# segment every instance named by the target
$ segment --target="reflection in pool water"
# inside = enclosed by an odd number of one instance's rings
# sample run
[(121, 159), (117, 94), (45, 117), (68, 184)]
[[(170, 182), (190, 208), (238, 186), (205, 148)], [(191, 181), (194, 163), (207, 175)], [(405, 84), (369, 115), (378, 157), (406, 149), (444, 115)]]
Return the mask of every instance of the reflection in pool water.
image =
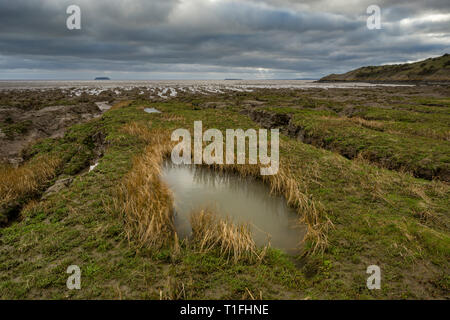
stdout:
[(306, 227), (298, 224), (298, 216), (294, 210), (288, 207), (285, 199), (280, 196), (271, 195), (269, 187), (260, 181), (250, 177), (243, 178), (234, 174), (220, 173), (208, 168), (197, 166), (176, 166), (167, 161), (163, 166), (162, 178), (174, 193), (175, 211), (175, 224), (178, 234), (182, 238), (188, 237), (191, 233), (190, 214), (195, 210), (210, 208), (222, 217), (230, 217), (234, 223), (244, 222), (250, 223), (254, 239), (257, 245), (262, 246), (266, 244), (269, 238), (272, 247), (278, 248), (290, 253), (298, 253), (300, 243), (306, 232)]

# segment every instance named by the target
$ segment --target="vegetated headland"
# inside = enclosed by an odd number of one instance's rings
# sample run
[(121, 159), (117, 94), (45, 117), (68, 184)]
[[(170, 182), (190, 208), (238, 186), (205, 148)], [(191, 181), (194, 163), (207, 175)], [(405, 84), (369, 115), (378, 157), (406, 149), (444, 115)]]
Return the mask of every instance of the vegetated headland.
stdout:
[[(450, 85), (437, 85), (341, 87), (324, 84), (302, 88), (291, 86), (256, 86), (230, 83), (215, 86), (204, 82), (201, 86), (162, 86), (122, 88), (10, 89), (0, 91), (0, 145), (4, 157), (0, 172), (0, 294), (1, 299), (384, 299), (449, 299), (450, 209)], [(298, 217), (292, 223), (306, 226), (306, 236), (299, 240), (299, 251), (294, 256), (270, 245), (256, 246), (251, 225), (226, 219), (210, 208), (201, 208), (191, 214), (192, 235), (182, 239), (177, 233), (174, 212), (174, 193), (161, 178), (161, 168), (172, 150), (171, 131), (180, 128), (193, 129), (194, 121), (202, 120), (204, 129), (280, 128), (280, 169), (278, 175), (261, 177), (259, 165), (212, 165), (210, 169), (243, 177), (255, 179), (268, 186), (272, 193), (282, 197)], [(67, 290), (67, 270), (69, 265), (78, 265), (82, 271), (82, 290)], [(368, 265), (378, 265), (382, 272), (381, 290), (369, 290), (366, 285)], [(65, 109), (68, 119), (56, 113), (55, 121), (41, 121), (47, 113)], [(146, 113), (145, 108), (155, 108), (162, 113)]]
[(422, 83), (426, 82), (433, 83), (438, 83), (442, 82), (446, 83), (450, 83), (450, 54), (444, 54), (442, 57), (430, 58), (425, 60), (412, 63), (386, 65), (378, 66), (367, 66), (356, 69), (343, 74), (333, 74), (323, 77), (319, 81), (324, 82), (347, 81), (356, 82), (354, 81), (385, 82), (393, 83), (396, 82), (405, 82)]

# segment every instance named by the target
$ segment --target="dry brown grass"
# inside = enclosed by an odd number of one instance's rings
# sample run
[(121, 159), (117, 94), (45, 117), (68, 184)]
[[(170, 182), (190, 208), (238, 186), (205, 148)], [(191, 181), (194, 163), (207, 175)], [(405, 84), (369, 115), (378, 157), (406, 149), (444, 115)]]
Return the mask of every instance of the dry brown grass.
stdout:
[(385, 127), (385, 123), (384, 123), (380, 121), (372, 120), (368, 120), (358, 117), (353, 117), (349, 118), (344, 118), (347, 120), (351, 122), (370, 129), (381, 131), (383, 131)]
[(153, 131), (150, 130), (148, 126), (136, 122), (132, 122), (128, 124), (127, 124), (120, 129), (120, 132), (139, 137), (139, 139), (143, 140), (145, 143), (149, 143), (153, 141), (155, 135)]
[[(158, 241), (153, 243), (152, 233), (159, 234), (159, 239), (169, 240), (173, 238), (173, 227), (171, 209), (172, 201), (170, 197), (170, 192), (164, 184), (159, 180), (161, 165), (164, 157), (170, 153), (171, 149), (170, 134), (162, 131), (150, 130), (146, 126), (136, 123), (132, 123), (122, 127), (122, 132), (138, 136), (149, 145), (142, 156), (136, 160), (132, 170), (127, 176), (121, 189), (121, 195), (118, 199), (118, 203), (124, 202), (125, 209), (122, 210), (128, 218), (131, 229), (138, 237), (140, 243), (147, 242), (159, 245)], [(303, 173), (294, 173), (285, 167), (281, 166), (278, 174), (270, 176), (260, 176), (260, 165), (251, 165), (247, 164), (241, 165), (235, 164), (233, 165), (210, 165), (212, 169), (225, 172), (234, 172), (243, 177), (250, 176), (260, 178), (271, 187), (271, 193), (283, 195), (287, 200), (289, 205), (296, 209), (300, 217), (298, 223), (307, 225), (307, 233), (303, 241), (310, 241), (313, 245), (304, 253), (308, 254), (322, 251), (328, 246), (327, 235), (328, 231), (333, 225), (327, 216), (326, 211), (321, 203), (313, 198), (308, 192), (302, 177)], [(237, 232), (229, 221), (222, 221), (222, 227), (229, 226), (229, 228), (223, 230), (231, 233)], [(233, 246), (229, 243), (227, 254), (231, 254)], [(160, 217), (154, 221), (144, 221), (154, 216)], [(164, 225), (167, 232), (164, 236), (160, 233)], [(311, 170), (310, 175), (318, 176), (316, 170)], [(144, 191), (138, 192), (143, 185), (147, 186)], [(151, 198), (151, 192), (155, 193), (157, 197)], [(148, 207), (151, 201), (152, 206)], [(244, 229), (239, 229), (245, 233)], [(143, 206), (147, 203), (147, 207)]]
[(124, 178), (119, 188), (117, 197), (114, 203), (114, 207), (125, 216), (126, 233), (129, 240), (134, 242), (139, 246), (147, 246), (151, 248), (159, 248), (171, 241), (174, 237), (174, 231), (172, 206), (173, 202), (171, 193), (168, 188), (160, 179), (161, 166), (164, 158), (171, 150), (170, 135), (165, 131), (154, 130), (150, 131), (147, 127), (134, 123), (124, 126), (123, 131), (136, 135), (149, 144), (144, 150), (143, 154), (135, 158), (132, 169)]
[(184, 117), (180, 115), (166, 113), (162, 113), (160, 116), (160, 118), (166, 121), (170, 121), (168, 122), (175, 121), (173, 122), (181, 121), (185, 121), (185, 117)]
[(215, 214), (208, 210), (202, 210), (191, 215), (192, 237), (197, 248), (202, 252), (208, 252), (212, 250), (218, 249), (223, 255), (227, 257), (235, 263), (239, 261), (258, 262), (264, 258), (267, 247), (259, 251), (252, 237), (249, 224), (235, 224), (227, 219), (220, 219)]
[(168, 276), (165, 284), (163, 288), (164, 289), (160, 289), (159, 294), (159, 299), (162, 300), (186, 300), (188, 299), (187, 292), (184, 282), (170, 276)]
[(309, 254), (321, 252), (328, 246), (327, 234), (329, 230), (333, 225), (331, 221), (327, 216), (324, 206), (318, 201), (313, 199), (311, 195), (307, 192), (307, 188), (303, 179), (308, 179), (309, 175), (316, 176), (315, 166), (306, 174), (302, 172), (295, 173), (290, 170), (288, 165), (281, 165), (277, 175), (260, 176), (260, 165), (248, 165), (250, 164), (236, 165), (211, 165), (210, 167), (220, 171), (230, 171), (235, 172), (243, 177), (252, 176), (260, 179), (271, 187), (271, 193), (284, 196), (290, 206), (296, 209), (299, 216), (298, 223), (307, 225), (307, 232), (304, 240), (299, 239), (299, 242), (311, 241), (312, 247), (305, 251), (305, 254)]
[(247, 287), (245, 287), (245, 291), (242, 296), (241, 299), (244, 300), (263, 300), (263, 295), (261, 290), (259, 290), (258, 296), (256, 293), (252, 293)]
[(371, 129), (375, 130), (382, 131), (385, 129), (385, 123), (384, 123), (380, 121), (372, 120), (368, 120), (358, 117), (340, 117), (326, 116), (322, 116), (319, 118), (326, 120), (335, 121), (348, 122), (352, 123)]
[(322, 252), (328, 245), (327, 234), (329, 230), (333, 225), (331, 221), (328, 217), (325, 209), (321, 202), (314, 200), (311, 195), (304, 191), (307, 188), (302, 186), (302, 182), (297, 174), (296, 176), (287, 169), (280, 168), (280, 172), (277, 176), (273, 176), (271, 183), (272, 189), (276, 192), (284, 195), (287, 200), (289, 205), (297, 209), (297, 211), (300, 217), (300, 223), (307, 225), (307, 232), (304, 241), (310, 241), (313, 245), (307, 253), (315, 253), (319, 251)]
[(32, 160), (17, 168), (5, 165), (0, 166), (0, 206), (7, 205), (12, 202), (18, 201), (32, 195), (41, 190), (46, 183), (55, 176), (57, 171), (61, 164), (61, 160), (57, 158), (48, 156), (43, 156)]

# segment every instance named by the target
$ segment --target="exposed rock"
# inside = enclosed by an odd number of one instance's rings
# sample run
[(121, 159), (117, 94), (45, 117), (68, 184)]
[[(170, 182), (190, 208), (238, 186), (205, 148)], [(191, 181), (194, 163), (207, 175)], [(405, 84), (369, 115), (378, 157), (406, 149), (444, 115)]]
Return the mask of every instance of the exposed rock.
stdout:
[(56, 181), (54, 185), (53, 185), (47, 189), (42, 197), (44, 199), (48, 198), (51, 195), (58, 192), (67, 187), (72, 183), (73, 179), (74, 178), (68, 177), (70, 178), (64, 178)]
[(101, 111), (103, 112), (108, 110), (112, 107), (109, 103), (109, 101), (104, 101), (100, 102), (97, 102), (95, 103), (100, 110)]
[(94, 170), (98, 165), (98, 162), (96, 163), (95, 164), (90, 166), (89, 171), (90, 172)]

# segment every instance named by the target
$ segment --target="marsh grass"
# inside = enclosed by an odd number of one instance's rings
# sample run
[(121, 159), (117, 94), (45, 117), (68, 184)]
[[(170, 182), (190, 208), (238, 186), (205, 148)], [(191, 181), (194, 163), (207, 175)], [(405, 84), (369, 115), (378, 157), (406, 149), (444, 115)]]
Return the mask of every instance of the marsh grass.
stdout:
[(288, 204), (296, 209), (300, 217), (300, 223), (307, 225), (307, 232), (303, 241), (309, 241), (312, 246), (305, 251), (306, 254), (322, 252), (328, 247), (328, 241), (327, 234), (329, 230), (334, 225), (328, 217), (325, 209), (321, 202), (313, 199), (312, 195), (303, 190), (307, 190), (306, 186), (302, 186), (303, 181), (293, 174), (289, 169), (285, 169), (282, 167), (278, 175), (274, 176), (270, 176), (270, 183), (272, 188), (272, 192), (284, 195), (287, 200)]
[(322, 119), (330, 121), (340, 121), (349, 123), (353, 123), (366, 128), (379, 131), (383, 131), (390, 134), (397, 135), (405, 135), (421, 136), (427, 138), (441, 140), (450, 141), (450, 131), (441, 126), (438, 130), (433, 124), (427, 123), (407, 123), (399, 121), (389, 120), (384, 120), (386, 121), (365, 119), (359, 116), (349, 117), (338, 117), (324, 116), (320, 118)]
[[(333, 225), (323, 205), (312, 197), (308, 192), (301, 175), (295, 173), (290, 170), (288, 165), (281, 166), (276, 175), (261, 176), (260, 171), (261, 165), (255, 165), (245, 164), (239, 165), (235, 164), (233, 165), (211, 165), (210, 167), (220, 171), (231, 171), (236, 173), (243, 177), (251, 176), (260, 179), (265, 183), (269, 185), (272, 194), (282, 195), (287, 201), (288, 205), (295, 209), (299, 217), (298, 224), (305, 224), (307, 227), (307, 232), (304, 239), (299, 239), (299, 245), (308, 241), (312, 245), (303, 252), (307, 255), (314, 253), (323, 252), (328, 246), (327, 234), (329, 230)], [(313, 171), (307, 174), (314, 175), (318, 174)]]
[[(174, 228), (173, 224), (172, 209), (173, 200), (170, 191), (164, 183), (160, 181), (161, 166), (165, 158), (170, 154), (173, 143), (169, 139), (170, 135), (168, 131), (151, 129), (147, 126), (133, 122), (120, 129), (124, 133), (137, 136), (148, 145), (142, 155), (136, 158), (132, 170), (125, 178), (116, 201), (116, 207), (123, 207), (119, 210), (126, 216), (128, 239), (136, 238), (138, 243), (142, 244), (147, 243), (152, 247), (159, 247), (173, 239)], [(243, 177), (256, 177), (269, 185), (272, 193), (284, 196), (291, 207), (295, 208), (299, 216), (298, 224), (304, 224), (308, 227), (305, 239), (299, 239), (299, 245), (307, 240), (311, 245), (303, 252), (307, 254), (321, 252), (328, 246), (327, 233), (333, 225), (328, 217), (324, 206), (307, 193), (306, 188), (301, 179), (287, 168), (282, 166), (276, 175), (264, 176), (260, 174), (261, 165), (241, 164), (215, 164), (207, 166), (214, 170), (225, 172), (234, 172)], [(226, 236), (236, 233), (229, 221), (218, 221), (224, 229), (222, 235)], [(228, 241), (227, 250), (221, 252), (230, 255), (234, 250)], [(212, 216), (204, 214), (202, 218), (204, 223)], [(234, 259), (241, 259), (241, 254), (233, 255)], [(243, 234), (247, 235), (241, 225)]]
[(386, 174), (386, 171), (382, 168), (372, 165), (370, 161), (365, 158), (363, 153), (360, 153), (350, 164), (352, 170), (364, 169), (368, 177), (359, 177), (358, 182), (361, 187), (372, 191), (372, 195), (377, 197), (385, 201), (389, 193), (393, 186), (397, 186), (410, 195), (420, 199), (429, 208), (435, 207), (434, 199), (431, 198), (430, 194), (439, 197), (444, 197), (449, 193), (448, 183), (437, 180), (433, 180), (427, 183), (416, 179), (414, 177), (409, 171), (399, 171), (394, 174)]
[(384, 131), (384, 129), (385, 123), (375, 120), (369, 120), (359, 117), (346, 117), (326, 116), (322, 116), (319, 118), (324, 120), (331, 121), (336, 121), (352, 123), (371, 129), (380, 131)]
[[(187, 119), (184, 123), (161, 121), (162, 115), (148, 114), (138, 109), (143, 103), (134, 103), (127, 107), (109, 111), (92, 124), (87, 123), (70, 130), (68, 139), (42, 144), (32, 156), (54, 152), (70, 159), (85, 138), (99, 129), (104, 130), (108, 144), (99, 170), (83, 175), (68, 187), (46, 201), (28, 202), (23, 211), (28, 211), (20, 221), (0, 230), (0, 298), (5, 299), (113, 299), (119, 297), (127, 299), (252, 299), (262, 295), (268, 299), (448, 299), (449, 278), (448, 273), (449, 250), (448, 223), (449, 183), (417, 179), (410, 175), (379, 168), (363, 158), (350, 161), (339, 155), (281, 135), (280, 152), (283, 166), (281, 171), (293, 177), (300, 192), (310, 197), (317, 207), (321, 201), (327, 210), (318, 215), (319, 226), (328, 216), (336, 226), (327, 233), (328, 247), (323, 254), (313, 254), (297, 261), (277, 250), (269, 249), (262, 263), (226, 263), (218, 249), (206, 254), (199, 254), (187, 240), (177, 242), (176, 232), (172, 236), (172, 244), (149, 255), (147, 250), (139, 250), (127, 244), (123, 216), (108, 213), (106, 204), (112, 207), (114, 191), (132, 167), (134, 155), (143, 153), (144, 141), (119, 130), (126, 122), (150, 120), (153, 127), (187, 128), (194, 120), (203, 119), (209, 126), (221, 129), (237, 127), (247, 128), (256, 125), (234, 109), (196, 110), (184, 102), (177, 103), (167, 102), (156, 105), (149, 102), (144, 106), (154, 106), (166, 113), (181, 114)], [(68, 291), (64, 284), (67, 280), (66, 267), (71, 264), (79, 264), (83, 271), (83, 290)], [(383, 275), (382, 290), (367, 290), (366, 285), (366, 265), (381, 263)], [(259, 175), (258, 167), (245, 165), (240, 170), (246, 174)], [(273, 105), (280, 105), (284, 95), (272, 92)], [(436, 218), (441, 219), (445, 224), (435, 224)], [(433, 214), (435, 218), (426, 218), (427, 212)], [(331, 91), (331, 96), (343, 91)], [(174, 260), (172, 255), (178, 252), (178, 257)], [(383, 105), (390, 102), (382, 98)], [(273, 178), (266, 177), (267, 184)]]
[[(404, 111), (391, 117), (369, 117), (364, 114), (354, 113), (352, 117), (343, 117), (329, 111), (319, 110), (309, 110), (294, 108), (284, 107), (282, 108), (265, 108), (268, 112), (282, 114), (291, 114), (290, 126), (294, 126), (302, 134), (298, 137), (305, 143), (324, 149), (330, 150), (339, 153), (349, 159), (353, 159), (361, 153), (373, 164), (390, 170), (411, 172), (414, 176), (428, 180), (437, 179), (448, 182), (450, 178), (448, 160), (449, 146), (447, 140), (449, 133), (445, 115), (428, 115), (421, 113), (417, 116), (411, 116), (409, 112)], [(387, 112), (392, 109), (381, 109), (382, 114)]]
[(133, 164), (131, 171), (126, 175), (118, 188), (117, 196), (114, 202), (115, 209), (122, 213), (125, 219), (126, 231), (127, 237), (130, 242), (134, 242), (138, 247), (147, 246), (150, 248), (159, 248), (169, 243), (173, 238), (174, 231), (172, 207), (173, 203), (172, 194), (166, 185), (160, 180), (161, 166), (164, 158), (171, 150), (167, 132), (157, 130), (151, 131), (145, 126), (136, 123), (132, 123), (125, 126), (122, 131), (133, 135), (137, 135), (148, 144), (143, 153), (135, 158)]
[(262, 261), (268, 248), (267, 246), (262, 249), (258, 249), (252, 237), (250, 224), (234, 224), (231, 220), (218, 218), (216, 214), (209, 210), (202, 210), (191, 214), (192, 238), (196, 247), (200, 252), (205, 253), (218, 249), (220, 253), (235, 263), (245, 261), (252, 263)]
[(9, 217), (1, 217), (3, 211), (8, 209), (6, 208), (14, 204), (18, 206), (20, 202), (25, 202), (26, 200), (31, 198), (44, 188), (47, 183), (55, 176), (62, 163), (61, 159), (49, 156), (41, 156), (15, 168), (9, 165), (4, 165), (0, 166), (0, 220), (4, 220)]
[[(306, 172), (294, 172), (290, 169), (290, 165), (286, 159), (281, 159), (278, 174), (262, 176), (260, 172), (262, 164), (248, 164), (248, 159), (246, 159), (246, 164), (237, 164), (236, 158), (233, 164), (220, 164), (204, 165), (216, 171), (225, 172), (232, 172), (237, 174), (242, 177), (252, 177), (260, 180), (270, 186), (271, 194), (282, 195), (287, 201), (288, 205), (295, 209), (299, 217), (297, 223), (299, 225), (303, 224), (307, 226), (307, 231), (305, 237), (299, 240), (299, 246), (306, 242), (310, 244), (304, 248), (303, 254), (308, 255), (318, 253), (322, 253), (328, 246), (328, 241), (327, 232), (335, 226), (328, 217), (326, 210), (322, 203), (312, 197), (308, 190), (306, 181), (309, 179), (317, 179), (318, 175), (318, 164), (310, 166), (310, 171)], [(268, 147), (269, 152), (271, 152), (271, 144), (269, 140)]]

